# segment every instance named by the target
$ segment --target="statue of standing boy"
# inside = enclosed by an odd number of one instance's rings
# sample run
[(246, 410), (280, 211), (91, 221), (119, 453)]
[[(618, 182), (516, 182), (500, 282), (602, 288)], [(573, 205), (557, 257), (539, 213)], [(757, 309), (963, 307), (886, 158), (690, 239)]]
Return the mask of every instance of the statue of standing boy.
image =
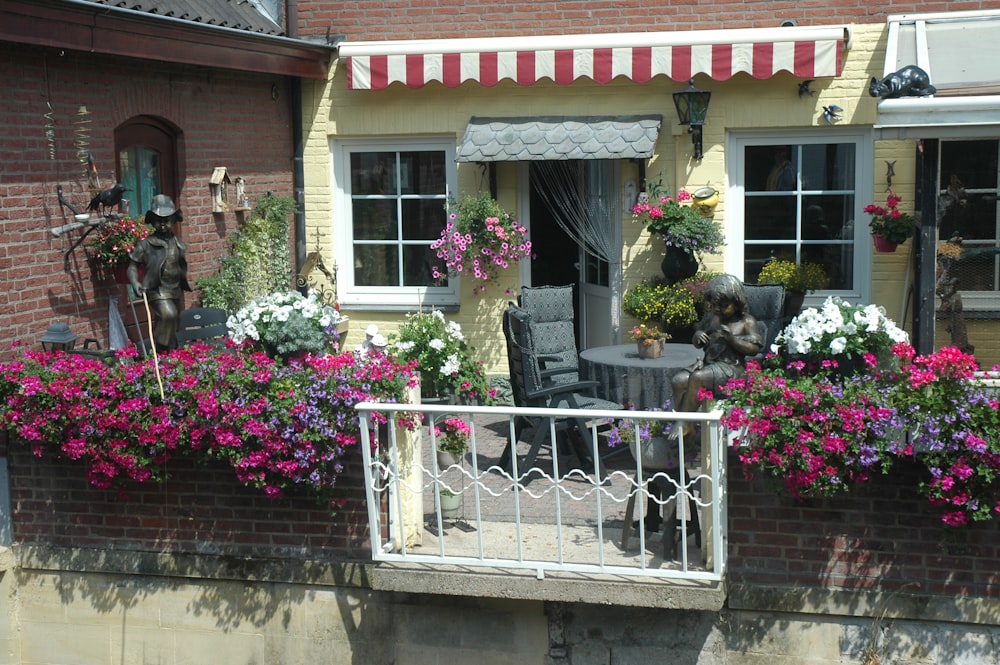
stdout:
[[(139, 241), (131, 253), (127, 274), (133, 289), (140, 295), (145, 294), (156, 320), (152, 341), (156, 346), (156, 351), (163, 351), (176, 347), (176, 334), (179, 328), (182, 291), (191, 291), (187, 278), (186, 245), (176, 237), (173, 231), (174, 223), (182, 221), (182, 215), (170, 197), (161, 194), (153, 197), (151, 208), (145, 213), (145, 223), (153, 227), (154, 231), (150, 236)], [(145, 272), (140, 281), (140, 267), (145, 267)]]

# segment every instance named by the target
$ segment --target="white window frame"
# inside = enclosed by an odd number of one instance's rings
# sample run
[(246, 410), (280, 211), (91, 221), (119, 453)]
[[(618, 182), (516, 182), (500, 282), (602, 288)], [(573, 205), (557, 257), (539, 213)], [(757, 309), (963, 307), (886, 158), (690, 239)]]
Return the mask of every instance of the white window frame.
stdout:
[(853, 289), (848, 290), (831, 290), (817, 291), (807, 296), (806, 305), (818, 305), (830, 295), (839, 296), (850, 302), (868, 303), (871, 296), (871, 265), (872, 243), (863, 209), (872, 199), (873, 164), (873, 141), (871, 132), (845, 129), (830, 128), (818, 133), (813, 130), (755, 131), (733, 131), (727, 137), (726, 153), (730, 158), (727, 166), (724, 270), (729, 273), (744, 279), (744, 233), (746, 213), (745, 198), (746, 166), (744, 162), (745, 147), (754, 145), (854, 143), (856, 149), (855, 184)]
[(354, 152), (438, 151), (445, 153), (447, 193), (452, 194), (457, 191), (456, 149), (454, 136), (443, 137), (398, 137), (334, 139), (330, 141), (332, 184), (332, 200), (331, 204), (334, 251), (337, 263), (338, 301), (344, 306), (356, 309), (395, 311), (410, 311), (423, 307), (458, 307), (460, 299), (459, 279), (449, 279), (447, 286), (359, 286), (354, 284), (354, 267), (350, 156)]

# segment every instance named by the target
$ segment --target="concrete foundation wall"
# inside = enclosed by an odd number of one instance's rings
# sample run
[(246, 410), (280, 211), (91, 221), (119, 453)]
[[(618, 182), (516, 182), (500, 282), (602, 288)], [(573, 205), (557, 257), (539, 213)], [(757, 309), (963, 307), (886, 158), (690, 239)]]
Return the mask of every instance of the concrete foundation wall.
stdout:
[[(247, 580), (232, 579), (232, 566), (215, 557), (173, 557), (18, 548), (4, 552), (0, 596), (7, 622), (0, 623), (0, 663), (14, 665), (64, 665), (222, 663), (303, 663), (427, 665), (446, 663), (569, 665), (664, 663), (686, 665), (885, 664), (991, 664), (1000, 662), (1000, 626), (897, 618), (889, 602), (871, 612), (860, 603), (828, 603), (825, 614), (727, 609), (720, 612), (653, 609), (378, 592), (367, 587), (368, 565), (280, 563), (272, 566), (248, 563)], [(852, 608), (867, 616), (849, 616)], [(742, 602), (754, 594), (739, 594)]]

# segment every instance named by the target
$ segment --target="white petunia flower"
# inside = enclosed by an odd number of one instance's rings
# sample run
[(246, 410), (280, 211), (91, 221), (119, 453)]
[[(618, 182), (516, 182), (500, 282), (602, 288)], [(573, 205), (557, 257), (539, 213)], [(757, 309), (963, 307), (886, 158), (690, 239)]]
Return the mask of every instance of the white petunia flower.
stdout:
[(460, 363), (457, 354), (451, 354), (441, 366), (440, 372), (445, 375), (452, 375), (458, 372), (460, 368)]
[(461, 330), (461, 325), (454, 321), (447, 322), (446, 333), (451, 339), (455, 340), (460, 341), (464, 340), (464, 336)]

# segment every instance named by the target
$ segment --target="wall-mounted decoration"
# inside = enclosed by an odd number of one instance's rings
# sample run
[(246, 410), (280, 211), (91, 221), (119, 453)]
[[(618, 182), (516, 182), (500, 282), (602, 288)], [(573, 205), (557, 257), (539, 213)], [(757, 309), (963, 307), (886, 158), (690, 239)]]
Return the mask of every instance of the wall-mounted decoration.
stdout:
[(231, 182), (228, 172), (227, 167), (215, 167), (210, 180), (210, 190), (212, 199), (213, 213), (220, 213), (229, 211), (228, 196), (228, 186)]
[(834, 122), (842, 119), (842, 107), (835, 105), (830, 105), (828, 106), (823, 106), (823, 117), (828, 124), (834, 124)]
[(238, 212), (247, 211), (251, 210), (249, 199), (245, 189), (246, 185), (245, 179), (241, 176), (237, 176), (234, 180), (235, 188), (235, 206), (234, 210)]
[(928, 73), (920, 67), (914, 65), (910, 65), (888, 75), (880, 81), (874, 77), (870, 80), (869, 96), (886, 99), (905, 97), (920, 97), (934, 95), (937, 87), (931, 85)]

